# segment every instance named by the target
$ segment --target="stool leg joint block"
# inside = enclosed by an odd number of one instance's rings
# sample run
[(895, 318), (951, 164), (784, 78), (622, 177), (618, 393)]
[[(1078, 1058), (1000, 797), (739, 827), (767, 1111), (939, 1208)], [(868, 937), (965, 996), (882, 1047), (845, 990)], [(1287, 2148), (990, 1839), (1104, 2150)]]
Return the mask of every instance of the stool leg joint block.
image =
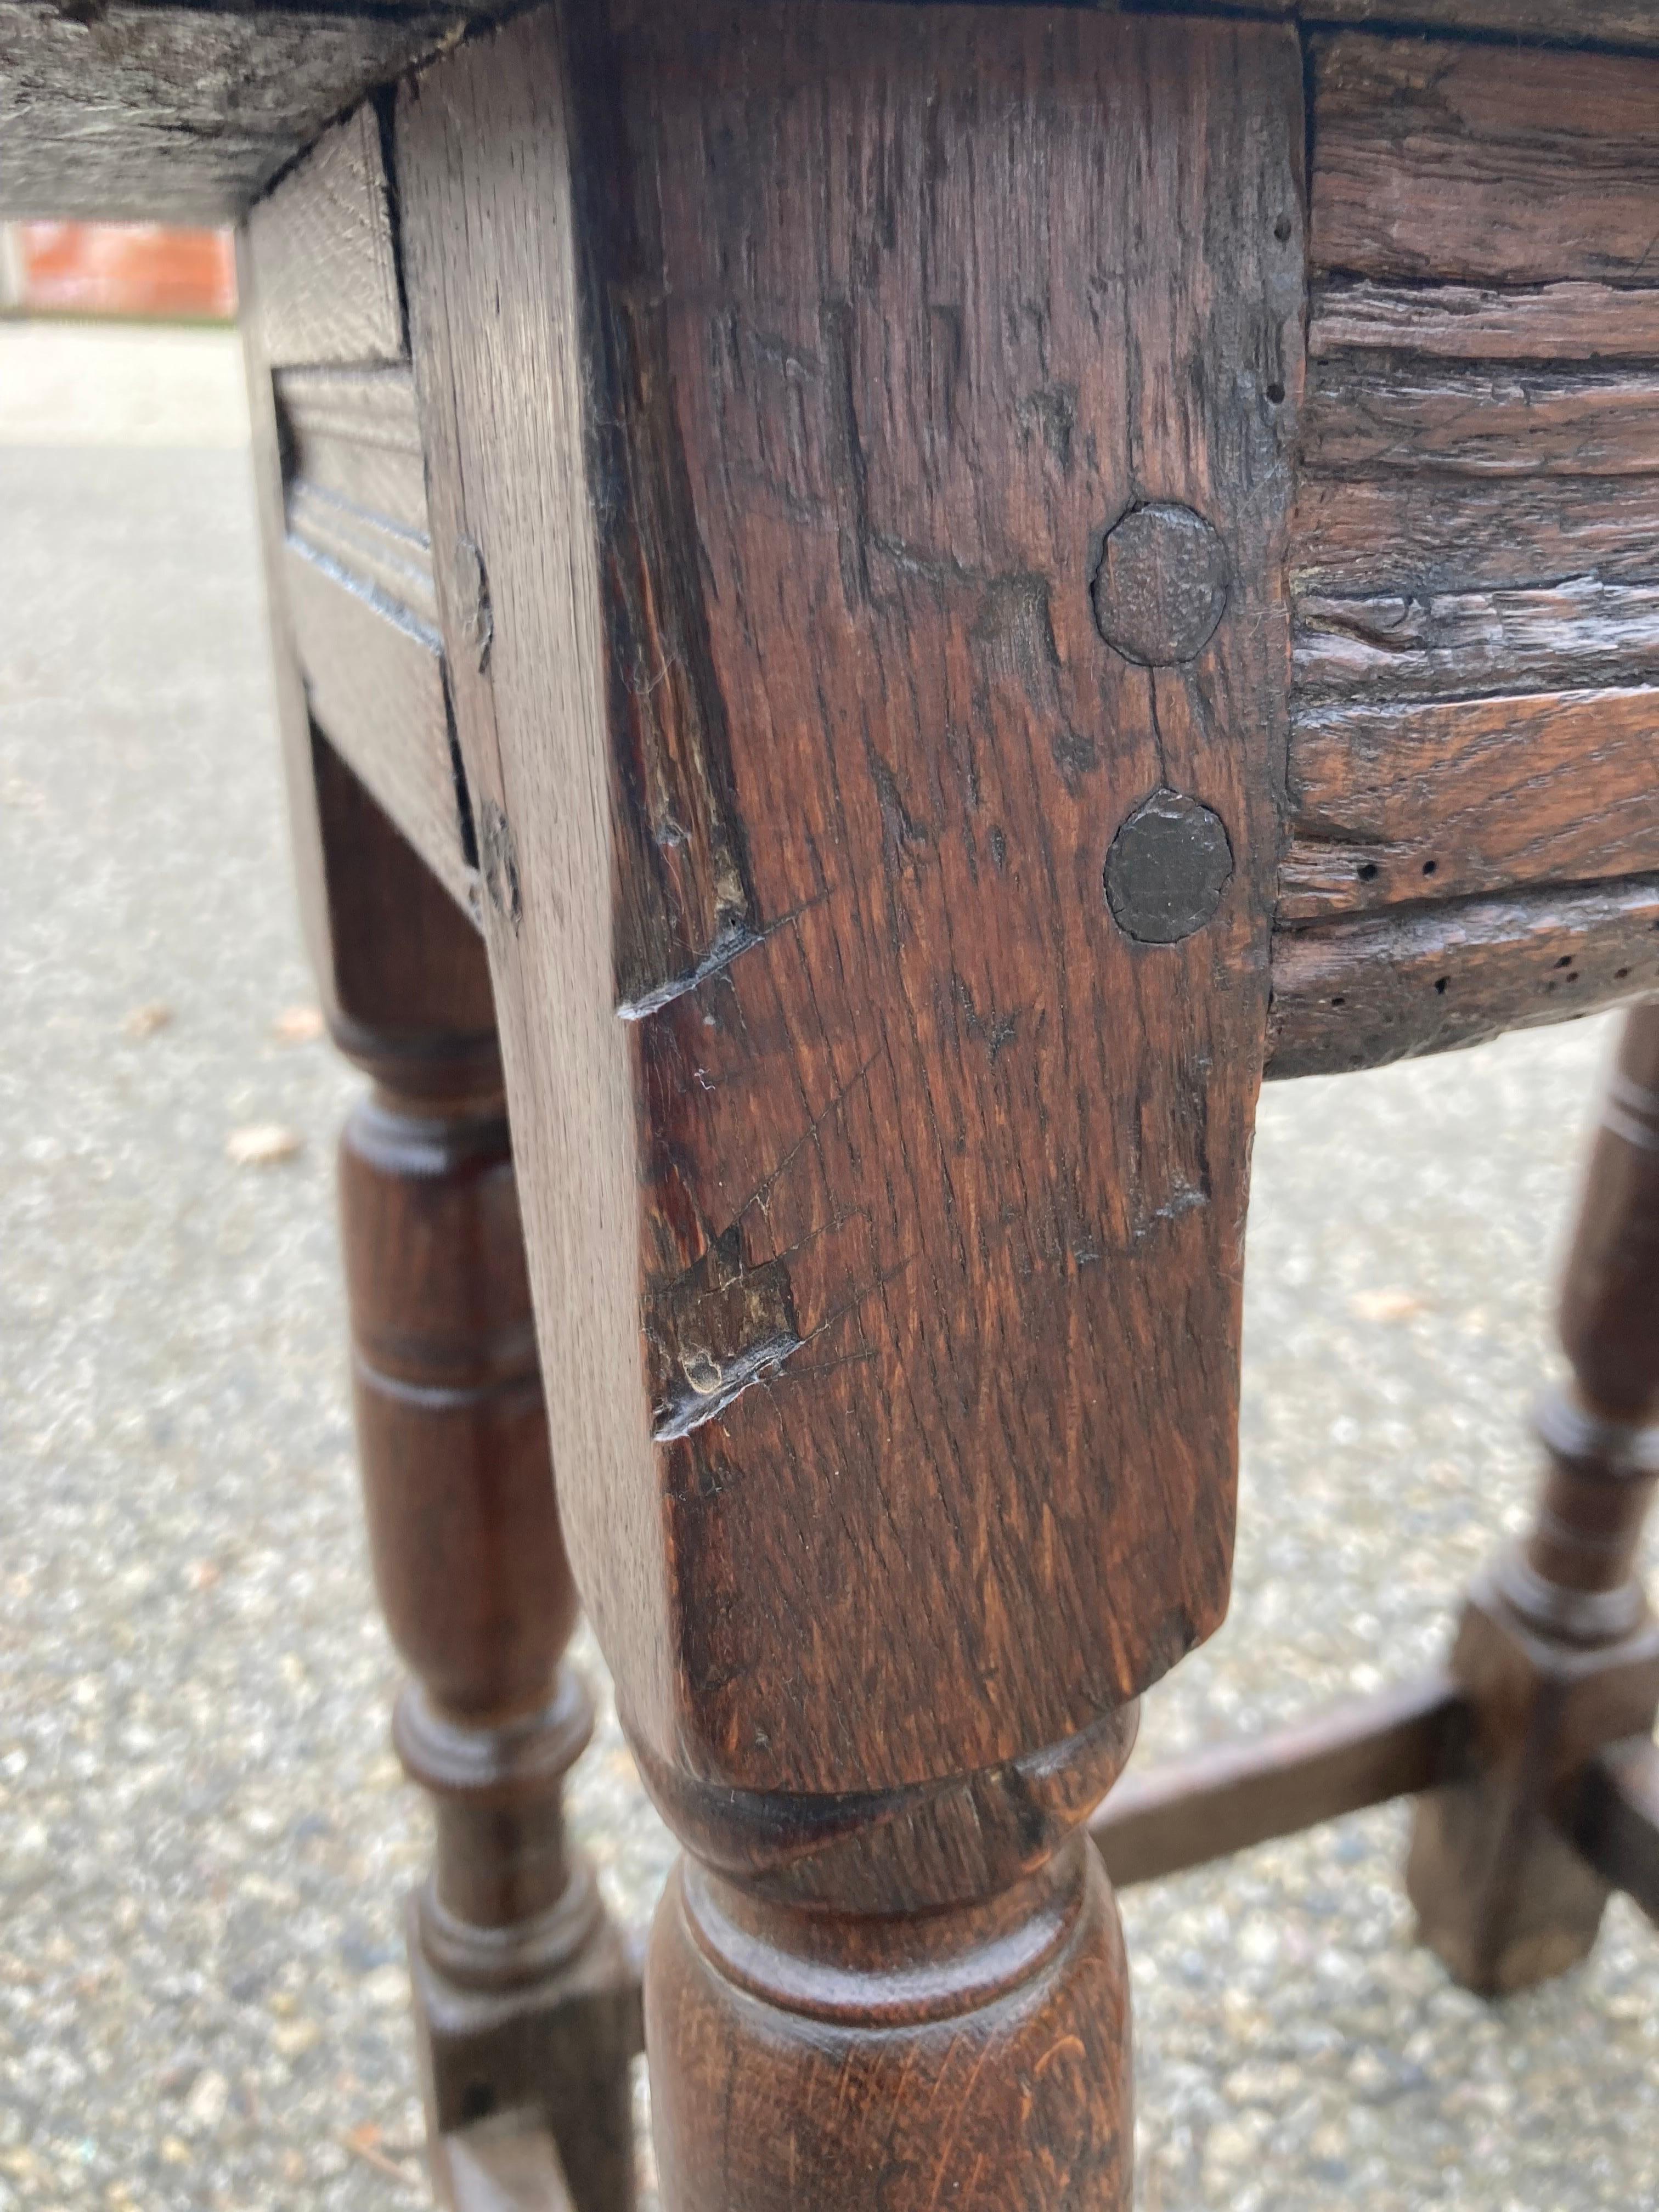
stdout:
[[(405, 1904), (405, 1935), (411, 1974), (418, 2064), (436, 2175), (442, 2185), (448, 2144), (455, 2134), (513, 2113), (528, 2116), (558, 2143), (578, 2142), (599, 2115), (600, 2147), (618, 2166), (632, 2163), (631, 2112), (616, 2089), (644, 2046), (638, 1967), (614, 1926), (601, 1918), (595, 1936), (563, 1969), (520, 1988), (481, 1990), (459, 1985), (431, 1964), (422, 1945), (421, 1897), (411, 1893)], [(449, 2185), (458, 2207), (465, 2201), (451, 2179)]]
[(1650, 1737), (1634, 1737), (1601, 1749), (1588, 1763), (1562, 1824), (1574, 1844), (1606, 1882), (1627, 1893), (1651, 1921), (1659, 1927), (1659, 1746)]

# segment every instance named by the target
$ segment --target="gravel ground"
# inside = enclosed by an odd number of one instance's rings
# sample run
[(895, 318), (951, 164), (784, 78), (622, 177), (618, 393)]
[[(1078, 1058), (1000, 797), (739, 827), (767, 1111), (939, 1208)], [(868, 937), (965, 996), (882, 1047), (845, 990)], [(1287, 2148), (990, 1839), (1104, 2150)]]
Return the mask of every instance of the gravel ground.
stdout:
[[(385, 1740), (395, 1669), (370, 1593), (354, 1491), (330, 1186), (332, 1136), (355, 1080), (307, 1030), (311, 995), (289, 897), (237, 373), (222, 335), (0, 327), (0, 1329), (7, 1353), (0, 1395), (0, 2208), (384, 2208), (422, 2198), (396, 1900), (422, 1864), (425, 1820)], [(1499, 1530), (1520, 1525), (1531, 1480), (1523, 1407), (1549, 1353), (1547, 1289), (1609, 1024), (1600, 1019), (1413, 1067), (1271, 1091), (1261, 1112), (1249, 1267), (1243, 1527), (1232, 1619), (1148, 1704), (1142, 1760), (1385, 1681), (1441, 1650), (1455, 1591)], [(1496, 2008), (1466, 1996), (1415, 1947), (1398, 1878), (1404, 1818), (1390, 1808), (1129, 1897), (1145, 2210), (1585, 2212), (1659, 2206), (1659, 1939), (1620, 1902), (1588, 1968)], [(618, 1912), (643, 1924), (671, 1854), (610, 1723), (576, 1781), (572, 1814)], [(227, 1152), (238, 1131), (268, 1123), (298, 1139), (279, 1162), (237, 1166)]]

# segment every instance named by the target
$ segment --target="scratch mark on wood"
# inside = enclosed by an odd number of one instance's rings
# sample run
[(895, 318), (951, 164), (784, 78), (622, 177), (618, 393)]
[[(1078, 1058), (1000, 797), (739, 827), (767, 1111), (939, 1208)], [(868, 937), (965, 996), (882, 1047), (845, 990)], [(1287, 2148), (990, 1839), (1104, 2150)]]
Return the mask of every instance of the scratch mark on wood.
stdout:
[(753, 1267), (745, 1264), (740, 1230), (735, 1224), (722, 1233), (682, 1276), (648, 1292), (643, 1323), (650, 1358), (653, 1399), (652, 1432), (658, 1443), (673, 1441), (723, 1414), (743, 1392), (780, 1368), (801, 1343), (787, 1264), (780, 1258)]

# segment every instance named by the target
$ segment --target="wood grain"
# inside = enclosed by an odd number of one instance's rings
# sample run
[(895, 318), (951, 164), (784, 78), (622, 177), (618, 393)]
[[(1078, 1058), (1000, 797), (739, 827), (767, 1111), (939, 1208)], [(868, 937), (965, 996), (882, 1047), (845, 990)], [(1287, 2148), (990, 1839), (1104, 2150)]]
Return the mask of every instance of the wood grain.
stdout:
[[(1240, 1218), (1266, 994), (1266, 916), (1287, 663), (1279, 570), (1287, 426), (1299, 381), (1298, 78), (1292, 41), (1255, 28), (951, 13), (928, 31), (883, 9), (746, 12), (741, 90), (714, 64), (737, 16), (635, 24), (623, 78), (582, 83), (574, 112), (611, 117), (568, 190), (567, 103), (544, 23), (466, 50), (405, 96), (398, 156), (439, 582), (468, 776), (513, 866), (489, 915), (532, 1211), (544, 1360), (580, 1568), (636, 1739), (728, 1784), (814, 1792), (913, 1784), (1059, 1741), (1164, 1668), (1218, 1618), (1231, 1523)], [(1224, 619), (1197, 660), (1149, 672), (1103, 645), (1090, 600), (1091, 544), (1137, 501), (1184, 501), (1220, 534), (1233, 583)], [(1226, 823), (1236, 872), (1215, 922), (1174, 947), (1137, 947), (1106, 910), (1101, 869), (1119, 824), (1163, 784), (1197, 792)], [(577, 410), (583, 370), (598, 396), (590, 449)], [(1196, 374), (1219, 350), (1243, 367), (1222, 386)], [(584, 329), (585, 363), (552, 340)], [(579, 290), (570, 222), (590, 255)]]
[(1298, 703), (1328, 700), (1447, 698), (1470, 695), (1650, 682), (1659, 675), (1659, 583), (1614, 584), (1591, 574), (1540, 589), (1345, 597), (1304, 592), (1296, 605), (1295, 665)]
[(1578, 45), (1594, 42), (1659, 52), (1659, 9), (1653, 0), (1301, 0), (1299, 12), (1310, 21), (1377, 23), (1392, 29), (1408, 25), (1453, 32), (1489, 33), (1504, 38)]
[(1350, 917), (1322, 926), (1275, 932), (1267, 1075), (1271, 1078), (1343, 1073), (1409, 1056), (1465, 1047), (1510, 1030), (1559, 1021), (1659, 988), (1659, 877), (1647, 874), (1603, 884), (1556, 887)]
[(1607, 580), (1654, 580), (1659, 574), (1659, 476), (1616, 479), (1441, 480), (1402, 472), (1381, 482), (1304, 476), (1298, 487), (1292, 568), (1298, 588), (1364, 595), (1401, 590), (1437, 592), (1544, 585), (1594, 574)]
[[(1231, 12), (1280, 19), (1298, 17), (1311, 24), (1375, 24), (1391, 31), (1413, 27), (1580, 46), (1596, 44), (1638, 51), (1659, 51), (1659, 8), (1655, 0), (1206, 0), (1207, 12)], [(1195, 12), (1195, 0), (1124, 0), (1129, 9), (1182, 14)]]
[(1291, 832), (1280, 868), (1279, 923), (1430, 897), (1443, 898), (1530, 882), (1591, 880), (1659, 866), (1659, 782), (1654, 773), (1659, 732), (1659, 690), (1640, 688), (1304, 710), (1291, 732)]
[(1347, 353), (1407, 353), (1431, 360), (1531, 363), (1659, 360), (1659, 289), (1568, 282), (1526, 288), (1446, 284), (1386, 285), (1363, 279), (1334, 279), (1314, 285), (1310, 301), (1309, 354), (1316, 361)]
[(379, 116), (373, 103), (366, 102), (331, 129), (251, 212), (247, 227), (260, 271), (259, 306), (265, 355), (272, 365), (394, 362), (405, 356), (404, 322)]
[(201, 6), (186, 0), (99, 0), (96, 5), (58, 6), (54, 0), (0, 0), (0, 214), (9, 216), (128, 218), (211, 224), (240, 216), (277, 174), (370, 88), (388, 82), (500, 2), (471, 0), (468, 5), (359, 6), (351, 0), (313, 0), (310, 5)]
[[(1364, 1065), (1365, 1056), (1432, 1049), (1626, 994), (1649, 975), (1643, 882), (1659, 860), (1650, 762), (1659, 711), (1659, 295), (1642, 279), (1659, 192), (1654, 67), (1610, 57), (1343, 34), (1315, 40), (1311, 260), (1327, 274), (1310, 300), (1310, 374), (1292, 550), (1296, 696), (1291, 764), (1291, 811), (1275, 939), (1274, 1071)], [(1385, 929), (1340, 925), (1335, 916), (1418, 906), (1425, 911)], [(1634, 903), (1609, 879), (1634, 878)]]
[(1090, 1825), (1115, 1889), (1190, 1869), (1369, 1806), (1423, 1790), (1448, 1778), (1455, 1759), (1459, 1729), (1466, 1717), (1461, 1698), (1446, 1676), (1439, 1674), (1396, 1686), (1261, 1737), (1218, 1744), (1130, 1777), (1115, 1789)]
[(1452, 477), (1606, 477), (1659, 474), (1659, 374), (1633, 371), (1626, 374), (1526, 368), (1449, 368), (1437, 364), (1354, 362), (1341, 357), (1322, 360), (1310, 376), (1303, 420), (1303, 465), (1317, 472), (1357, 477), (1425, 472)]
[(1523, 285), (1571, 282), (1642, 283), (1653, 278), (1655, 191), (1659, 188), (1659, 60), (1342, 33), (1316, 38), (1312, 47), (1317, 137), (1312, 182), (1310, 254), (1314, 269), (1378, 278)]

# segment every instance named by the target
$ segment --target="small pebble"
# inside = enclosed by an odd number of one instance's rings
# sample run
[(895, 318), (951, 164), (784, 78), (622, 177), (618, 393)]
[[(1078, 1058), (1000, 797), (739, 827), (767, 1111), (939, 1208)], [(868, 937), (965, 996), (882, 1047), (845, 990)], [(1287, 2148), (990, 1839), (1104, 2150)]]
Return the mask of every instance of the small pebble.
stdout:
[(298, 1004), (283, 1009), (272, 1021), (271, 1032), (276, 1040), (285, 1044), (296, 1044), (315, 1041), (325, 1034), (325, 1024), (320, 1009), (309, 1004)]
[(298, 1131), (276, 1122), (245, 1126), (232, 1132), (225, 1142), (226, 1157), (237, 1166), (268, 1166), (293, 1158), (302, 1148), (303, 1139)]

